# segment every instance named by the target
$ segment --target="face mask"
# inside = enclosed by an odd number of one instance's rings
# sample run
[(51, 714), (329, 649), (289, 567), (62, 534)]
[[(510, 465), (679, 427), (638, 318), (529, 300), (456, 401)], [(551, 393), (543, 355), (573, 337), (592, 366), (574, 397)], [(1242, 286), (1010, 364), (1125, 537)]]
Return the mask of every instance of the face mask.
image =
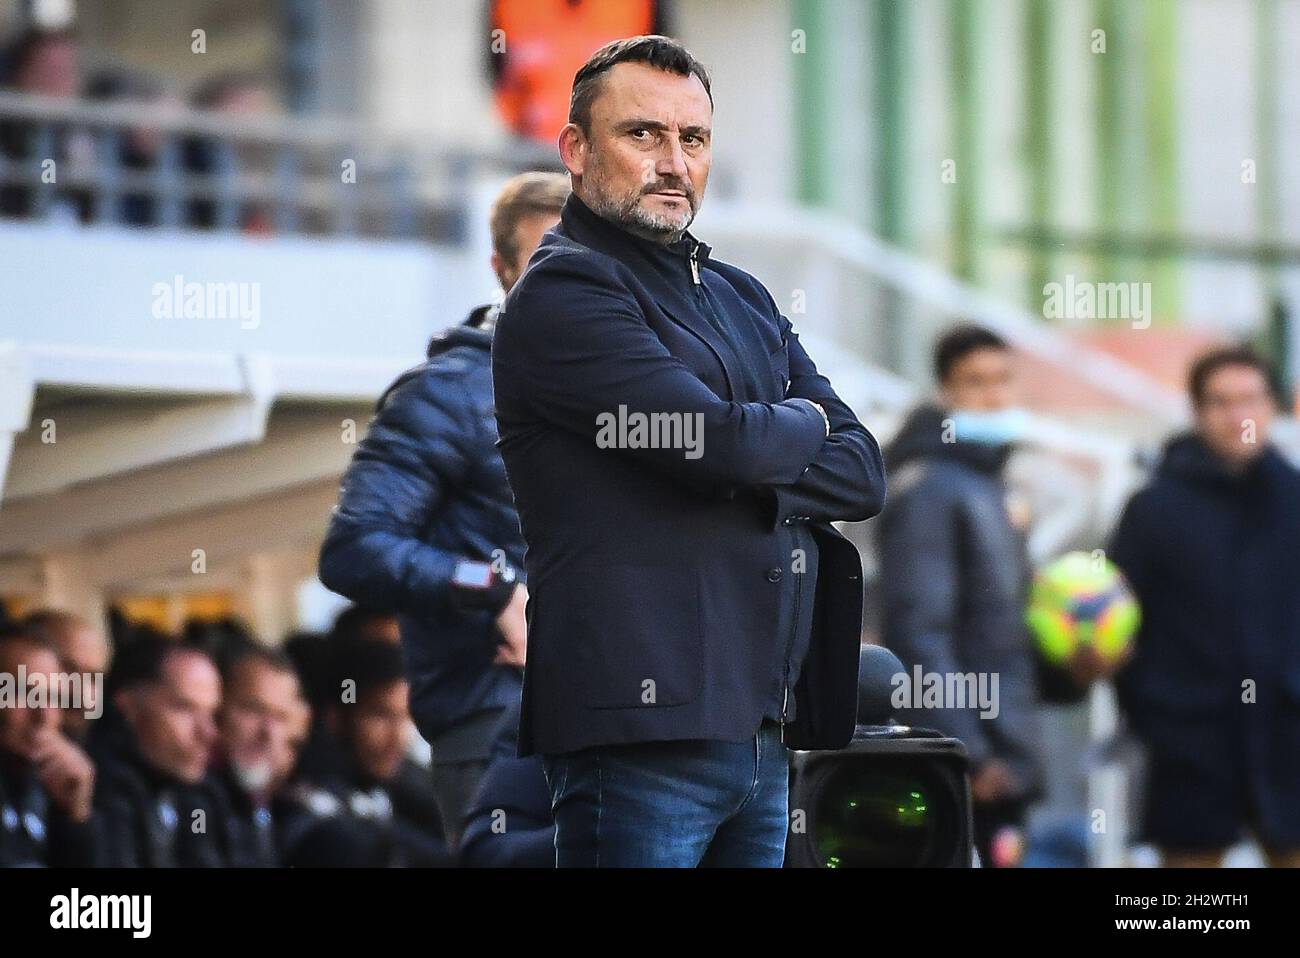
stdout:
[(978, 411), (956, 411), (951, 414), (954, 439), (959, 442), (972, 442), (990, 445), (1005, 445), (1021, 441), (1028, 432), (1029, 415), (1025, 410), (1014, 407), (994, 412)]

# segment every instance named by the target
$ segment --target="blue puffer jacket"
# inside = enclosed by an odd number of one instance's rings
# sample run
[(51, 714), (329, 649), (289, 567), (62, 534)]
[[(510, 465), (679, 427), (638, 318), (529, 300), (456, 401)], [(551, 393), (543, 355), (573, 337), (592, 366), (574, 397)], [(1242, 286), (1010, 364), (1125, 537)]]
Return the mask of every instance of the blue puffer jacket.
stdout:
[(497, 442), (490, 363), (491, 332), (478, 328), (487, 308), (481, 306), (466, 322), (430, 342), (427, 361), (401, 375), (380, 398), (376, 413), (343, 478), (341, 492), (320, 553), (319, 577), (327, 587), (360, 603), (397, 613), (411, 689), (411, 715), (428, 741), (475, 714), (503, 709), (519, 698), (522, 670), (492, 663), (500, 638), (493, 621), (502, 602), (483, 603), (452, 581), (460, 561), (493, 562), (498, 570), (522, 570), (524, 545)]

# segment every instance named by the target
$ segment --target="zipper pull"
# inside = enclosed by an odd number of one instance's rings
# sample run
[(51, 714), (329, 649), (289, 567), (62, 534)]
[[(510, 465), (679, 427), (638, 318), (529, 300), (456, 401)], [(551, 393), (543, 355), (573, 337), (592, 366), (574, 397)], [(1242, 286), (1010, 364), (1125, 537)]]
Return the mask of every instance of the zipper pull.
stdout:
[(692, 247), (689, 257), (689, 263), (694, 285), (700, 285), (701, 281), (700, 276), (697, 255), (698, 257), (698, 244)]

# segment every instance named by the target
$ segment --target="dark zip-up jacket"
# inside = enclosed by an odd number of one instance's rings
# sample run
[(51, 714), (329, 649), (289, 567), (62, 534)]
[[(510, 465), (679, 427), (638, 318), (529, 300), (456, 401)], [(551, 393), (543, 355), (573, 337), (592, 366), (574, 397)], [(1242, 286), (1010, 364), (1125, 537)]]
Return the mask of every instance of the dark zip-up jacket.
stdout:
[[(1198, 436), (1188, 433), (1170, 439), (1153, 479), (1127, 503), (1108, 553), (1129, 579), (1143, 612), (1133, 658), (1116, 679), (1119, 700), (1135, 733), (1147, 746), (1172, 789), (1220, 789), (1226, 807), (1248, 793), (1263, 837), (1280, 848), (1300, 846), (1300, 566), (1295, 558), (1300, 537), (1300, 473), (1274, 448), (1266, 448), (1244, 472), (1232, 473)], [(1180, 808), (1168, 807), (1161, 814), (1178, 820)]]
[(30, 764), (12, 755), (0, 753), (0, 867), (88, 867), (99, 863), (96, 822), (93, 818), (86, 822), (74, 822), (52, 803)]
[[(493, 363), (500, 442), (528, 548), (529, 639), (518, 754), (561, 752), (596, 744), (691, 738), (742, 741), (754, 734), (764, 716), (787, 718), (786, 744), (800, 748), (838, 748), (847, 743), (855, 725), (862, 596), (860, 559), (855, 548), (831, 527), (832, 520), (861, 520), (879, 512), (885, 496), (883, 465), (877, 443), (816, 368), (768, 292), (752, 275), (710, 257), (710, 248), (689, 234), (669, 246), (642, 239), (601, 218), (573, 194), (510, 294), (496, 326)], [(804, 398), (822, 403), (830, 420), (830, 436), (817, 409)]]
[(878, 526), (884, 644), (897, 654), (911, 679), (916, 667), (947, 682), (957, 675), (983, 677), (988, 690), (992, 675), (998, 678), (996, 713), (977, 702), (944, 702), (944, 707), (899, 709), (896, 717), (908, 724), (935, 728), (962, 740), (975, 767), (995, 757), (1007, 762), (1017, 774), (1022, 799), (1039, 794), (1043, 784), (1038, 707), (1040, 673), (1023, 617), (1030, 571), (1024, 536), (1010, 520), (1003, 472), (1011, 447), (966, 441), (945, 442), (946, 412), (928, 404), (913, 410), (885, 454), (893, 483), (891, 501)]

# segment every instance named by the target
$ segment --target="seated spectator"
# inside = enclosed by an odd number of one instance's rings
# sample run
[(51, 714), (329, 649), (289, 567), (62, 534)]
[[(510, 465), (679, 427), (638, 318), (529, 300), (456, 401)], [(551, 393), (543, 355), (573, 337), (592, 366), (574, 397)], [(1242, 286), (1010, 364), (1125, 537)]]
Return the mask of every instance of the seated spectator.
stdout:
[[(269, 150), (256, 143), (219, 141), (211, 137), (192, 137), (183, 147), (185, 166), (190, 173), (211, 179), (211, 185), (190, 203), (187, 220), (191, 226), (208, 229), (229, 225), (248, 235), (269, 235), (275, 230), (271, 211), (262, 203), (247, 203), (231, 214), (232, 223), (221, 223), (223, 213), (215, 197), (216, 182), (222, 176), (238, 172), (268, 175), (274, 166)], [(205, 82), (191, 96), (191, 105), (198, 110), (216, 112), (239, 118), (262, 116), (275, 112), (275, 102), (265, 82), (256, 74), (226, 73)]]
[(227, 616), (216, 620), (192, 618), (186, 621), (181, 631), (181, 640), (185, 645), (194, 647), (206, 652), (223, 673), (231, 661), (247, 650), (257, 648), (261, 645), (249, 628), (236, 617)]
[(235, 654), (222, 675), (225, 695), (219, 717), (220, 753), (213, 775), (231, 812), (225, 843), (230, 865), (270, 868), (280, 863), (275, 837), (277, 800), (296, 768), (299, 753), (306, 738), (310, 715), (293, 663), (280, 651), (252, 645)]
[[(60, 659), (63, 671), (101, 677), (107, 672), (110, 656), (108, 644), (103, 633), (81, 617), (71, 613), (48, 609), (44, 609), (31, 613), (24, 621), (24, 627), (52, 647)], [(94, 683), (83, 684), (81, 707), (62, 709), (61, 722), (64, 733), (77, 742), (85, 744), (92, 722), (102, 709), (103, 703), (97, 701), (98, 684)]]
[(126, 867), (214, 866), (227, 863), (220, 839), (226, 834), (228, 811), (205, 777), (216, 738), (216, 715), (221, 699), (221, 680), (209, 654), (173, 641), (143, 638), (119, 652), (109, 683), (110, 711), (96, 731), (93, 753), (99, 763), (99, 783), (95, 797), (108, 865)]
[(354, 604), (342, 611), (335, 620), (330, 633), (331, 639), (368, 639), (385, 642), (396, 646), (400, 644), (400, 634), (398, 622), (394, 614), (362, 605)]
[(554, 840), (555, 828), (551, 810), (551, 798), (540, 756), (516, 757), (519, 716), (518, 703), (504, 712), (489, 762), (465, 817), (458, 862), (465, 867), (518, 867), (553, 868), (557, 864)]
[(427, 809), (404, 801), (415, 793), (404, 787), (408, 747), (412, 729), (407, 706), (407, 689), (400, 650), (391, 644), (361, 639), (340, 639), (330, 644), (334, 695), (326, 704), (325, 725), (331, 745), (316, 752), (316, 762), (292, 792), (302, 814), (285, 832), (284, 860), (291, 865), (443, 866), (451, 863), (440, 831), (430, 826), (437, 819), (430, 794)]
[(282, 649), (294, 666), (300, 680), (305, 698), (311, 709), (311, 724), (313, 729), (319, 724), (323, 724), (324, 707), (332, 697), (332, 665), (329, 658), (329, 644), (326, 634), (309, 631), (296, 631), (285, 637)]
[[(88, 130), (55, 125), (47, 126), (28, 120), (11, 120), (0, 123), (0, 153), (22, 174), (23, 182), (0, 184), (0, 217), (30, 217), (38, 214), (38, 189), (52, 189), (51, 213), (54, 218), (88, 222), (94, 210), (88, 192), (67, 186), (77, 173), (93, 167), (95, 147), (94, 138)], [(79, 47), (73, 32), (33, 30), (21, 36), (10, 48), (4, 86), (14, 91), (54, 99), (72, 99), (78, 96), (82, 85)], [(43, 184), (41, 178), (45, 160), (54, 160), (57, 174), (56, 184)]]
[[(178, 101), (168, 95), (162, 83), (153, 77), (120, 70), (101, 71), (91, 78), (86, 86), (85, 95), (88, 101), (130, 103), (160, 108), (180, 105)], [(165, 135), (159, 128), (143, 126), (123, 130), (118, 141), (115, 160), (121, 170), (137, 175), (157, 168), (166, 140)], [(142, 227), (159, 225), (160, 219), (160, 205), (155, 194), (144, 189), (132, 189), (117, 197), (115, 208), (100, 207), (98, 218), (107, 222)]]
[(57, 652), (29, 631), (12, 627), (0, 634), (0, 678), (11, 684), (14, 702), (0, 701), (0, 866), (89, 866), (97, 863), (97, 849), (92, 821), (92, 798), (96, 770), (85, 753), (60, 732), (58, 703), (47, 698), (42, 705), (29, 701), (26, 684), (17, 682), (20, 674), (46, 676), (46, 683), (61, 670)]

